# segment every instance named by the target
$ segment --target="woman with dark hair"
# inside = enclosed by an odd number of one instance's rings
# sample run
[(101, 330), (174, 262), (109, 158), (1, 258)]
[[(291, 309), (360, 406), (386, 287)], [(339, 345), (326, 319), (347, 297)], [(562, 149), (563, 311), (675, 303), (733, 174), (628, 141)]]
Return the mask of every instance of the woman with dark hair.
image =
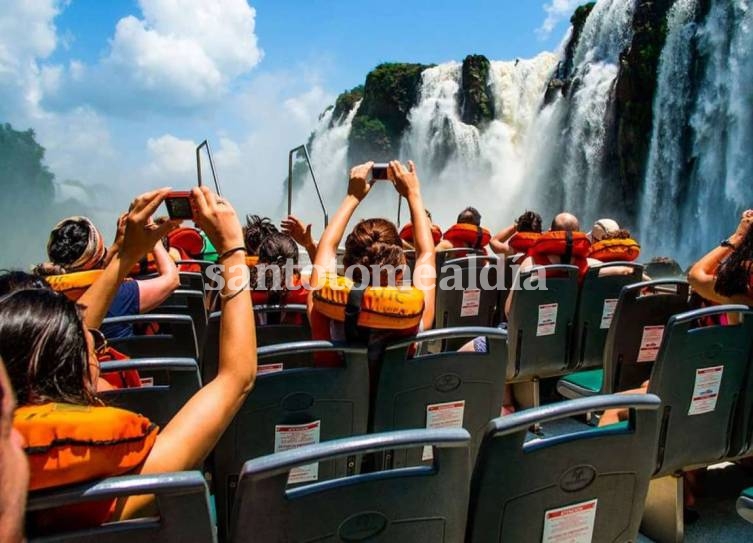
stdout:
[[(255, 304), (283, 305), (288, 303), (295, 304), (307, 304), (308, 292), (302, 284), (298, 266), (299, 251), (296, 243), (291, 236), (278, 232), (265, 237), (258, 249), (259, 258), (257, 266), (251, 267), (252, 275), (253, 299)], [(293, 274), (291, 278), (286, 275), (289, 271)]]
[(21, 271), (6, 271), (0, 272), (0, 297), (17, 290), (28, 289), (50, 289), (50, 287), (43, 277)]
[(736, 230), (730, 237), (722, 241), (720, 245), (708, 253), (692, 266), (688, 274), (688, 280), (695, 292), (710, 302), (721, 304), (744, 304), (753, 307), (753, 230), (750, 225), (753, 221), (753, 210), (747, 210), (743, 214)]
[(246, 215), (246, 225), (244, 229), (244, 238), (246, 250), (249, 256), (258, 256), (261, 242), (268, 236), (279, 232), (274, 223), (269, 218), (256, 215)]
[[(62, 294), (45, 290), (18, 290), (0, 299), (0, 355), (6, 362), (11, 380), (17, 390), (19, 407), (15, 423), (18, 430), (31, 432), (26, 436), (40, 436), (33, 426), (40, 420), (24, 414), (24, 410), (55, 408), (59, 416), (76, 416), (77, 432), (93, 425), (87, 417), (99, 408), (108, 409), (96, 392), (96, 380), (99, 374), (95, 338), (88, 328), (98, 326), (104, 315), (104, 311), (133, 266), (175, 223), (157, 227), (149, 219), (170, 191), (164, 189), (143, 195), (135, 200), (128, 217), (122, 247), (84, 295), (99, 302), (84, 308)], [(252, 302), (248, 290), (248, 276), (241, 227), (233, 208), (206, 188), (193, 188), (192, 201), (197, 224), (205, 231), (221, 254), (218, 262), (223, 265), (221, 298), (222, 302), (219, 367), (218, 376), (198, 391), (157, 435), (143, 447), (143, 459), (128, 472), (141, 474), (158, 473), (194, 469), (206, 458), (252, 388), (256, 373), (256, 344)], [(71, 518), (52, 512), (34, 525), (55, 527), (57, 522), (81, 521), (88, 525), (106, 521), (130, 518), (145, 511), (151, 512), (154, 497), (132, 497), (99, 507), (90, 504), (82, 518)], [(54, 466), (32, 464), (31, 489), (52, 487)], [(75, 461), (86, 464), (87, 455), (77, 455)], [(65, 409), (57, 409), (58, 404), (65, 404)], [(130, 412), (115, 410), (130, 416)]]
[[(47, 251), (50, 261), (36, 267), (35, 272), (43, 276), (56, 276), (103, 269), (106, 265), (120, 249), (124, 216), (120, 217), (118, 223), (118, 235), (112, 247), (108, 251), (104, 245), (103, 236), (89, 218), (76, 216), (64, 219), (55, 226), (49, 236)], [(121, 284), (107, 311), (107, 317), (114, 317), (134, 315), (151, 311), (160, 305), (179, 285), (179, 276), (177, 267), (160, 240), (152, 247), (157, 273), (155, 278), (126, 281)], [(128, 325), (109, 325), (102, 328), (107, 338), (119, 338), (133, 335), (132, 327)], [(168, 223), (170, 230), (174, 229), (175, 225)]]
[[(540, 215), (533, 211), (526, 211), (519, 216), (513, 224), (503, 229), (494, 236), (490, 241), (490, 247), (494, 253), (509, 256), (521, 253), (525, 253), (528, 247), (521, 247), (512, 240), (518, 239), (522, 241), (525, 236), (518, 236), (517, 233), (534, 234), (540, 234), (542, 231), (542, 219)], [(533, 241), (536, 236), (527, 236)]]
[[(314, 339), (347, 340), (359, 340), (348, 336), (354, 330), (341, 322), (325, 316), (317, 306), (316, 298), (321, 299), (321, 289), (337, 275), (337, 250), (348, 223), (359, 205), (368, 194), (372, 186), (371, 177), (372, 161), (355, 167), (351, 171), (347, 195), (321, 237), (311, 277), (311, 289), (315, 292), (309, 297), (308, 310)], [(407, 263), (396, 225), (385, 219), (374, 218), (360, 221), (346, 238), (343, 262), (346, 269), (346, 277), (351, 278), (355, 288), (376, 287), (385, 287), (393, 280), (402, 286), (402, 268)], [(401, 330), (397, 335), (409, 335), (417, 332), (419, 328), (427, 329), (431, 327), (434, 319), (434, 294), (436, 277), (434, 247), (429, 223), (426, 218), (419, 182), (414, 164), (410, 161), (407, 168), (398, 161), (392, 161), (389, 166), (389, 177), (399, 194), (408, 200), (412, 222), (415, 226), (414, 236), (416, 244), (416, 264), (412, 278), (413, 286), (423, 298), (422, 307), (418, 307), (419, 324), (410, 330)], [(396, 335), (395, 331), (383, 327), (371, 334), (372, 329), (358, 328), (370, 341)], [(364, 269), (374, 276), (364, 277)]]

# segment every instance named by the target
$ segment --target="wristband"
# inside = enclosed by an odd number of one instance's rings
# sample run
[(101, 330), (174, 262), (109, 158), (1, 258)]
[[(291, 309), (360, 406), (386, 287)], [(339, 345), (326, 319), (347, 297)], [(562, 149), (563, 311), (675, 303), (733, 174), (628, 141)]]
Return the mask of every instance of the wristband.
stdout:
[(237, 252), (244, 251), (245, 253), (246, 249), (244, 246), (239, 246), (228, 250), (222, 253), (217, 259), (218, 262), (222, 260), (228, 256)]

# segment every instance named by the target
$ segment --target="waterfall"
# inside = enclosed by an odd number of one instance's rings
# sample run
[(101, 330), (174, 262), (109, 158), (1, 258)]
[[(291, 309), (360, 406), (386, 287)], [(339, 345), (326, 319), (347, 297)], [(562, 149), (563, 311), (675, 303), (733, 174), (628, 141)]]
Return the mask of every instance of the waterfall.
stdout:
[(529, 192), (541, 213), (548, 216), (563, 210), (572, 212), (579, 216), (584, 227), (605, 212), (607, 184), (605, 180), (610, 174), (604, 163), (612, 105), (612, 91), (618, 74), (620, 53), (629, 45), (632, 35), (631, 25), (635, 7), (634, 0), (602, 0), (596, 4), (586, 21), (575, 49), (572, 87), (566, 96), (560, 96), (542, 112), (542, 119), (536, 125), (541, 140), (546, 141), (546, 149), (537, 149), (529, 166), (532, 182)]
[[(647, 241), (644, 245), (653, 254), (670, 254), (686, 264), (697, 258), (734, 230), (739, 214), (753, 202), (753, 188), (749, 180), (753, 174), (753, 159), (749, 150), (753, 137), (753, 98), (749, 84), (753, 76), (753, 0), (715, 0), (705, 20), (696, 27), (690, 23), (672, 27), (664, 53), (655, 110), (659, 112), (652, 137), (652, 150), (646, 179), (640, 229)], [(685, 2), (674, 6), (673, 15), (680, 17)], [(671, 54), (670, 46), (685, 47), (678, 55)], [(697, 75), (691, 68), (688, 54), (700, 69)], [(667, 100), (664, 106), (658, 101), (663, 97)]]
[(696, 29), (695, 20), (698, 0), (678, 0), (670, 10), (667, 20), (667, 40), (660, 58), (658, 79), (653, 111), (654, 119), (639, 226), (640, 238), (645, 252), (649, 251), (655, 255), (673, 255), (681, 245), (677, 225), (680, 220), (680, 209), (674, 204), (680, 200), (684, 180), (687, 174), (685, 163), (685, 129), (689, 115), (692, 88), (690, 75), (693, 57), (692, 50)]
[[(465, 205), (474, 205), (481, 211), (484, 223), (491, 228), (503, 227), (525, 208), (539, 210), (546, 222), (557, 211), (567, 210), (579, 215), (583, 229), (600, 216), (624, 217), (625, 211), (613, 187), (623, 179), (615, 158), (618, 144), (615, 99), (616, 82), (620, 72), (620, 58), (632, 42), (637, 0), (599, 0), (587, 18), (572, 51), (572, 73), (564, 92), (551, 91), (544, 106), (545, 90), (563, 56), (565, 42), (559, 53), (543, 53), (530, 60), (490, 61), (487, 83), (494, 106), (494, 118), (475, 127), (462, 121), (462, 63), (448, 62), (423, 71), (417, 101), (408, 114), (408, 125), (400, 143), (399, 158), (417, 162), (425, 202), (437, 222), (447, 227)], [(651, 131), (644, 136), (649, 140), (645, 177), (635, 224), (645, 260), (658, 255), (673, 256), (686, 266), (733, 230), (741, 210), (753, 206), (753, 90), (753, 0), (710, 0), (709, 12), (701, 17), (701, 0), (675, 0), (667, 15), (667, 40), (660, 54)], [(348, 136), (355, 109), (344, 120), (330, 127), (331, 112), (321, 119), (311, 144), (315, 168), (328, 203), (332, 208), (344, 195)], [(392, 218), (396, 204), (395, 193), (383, 183), (359, 210), (361, 216), (378, 214)], [(299, 196), (306, 212), (317, 213), (308, 192)]]
[[(347, 163), (348, 138), (353, 120), (362, 101), (358, 101), (349, 113), (334, 124), (332, 120), (333, 111), (332, 107), (321, 116), (315, 129), (309, 150), (313, 167), (325, 204), (332, 202), (338, 203), (345, 193), (349, 165)], [(301, 175), (302, 188), (294, 193), (293, 209), (294, 214), (307, 222), (319, 225), (322, 221), (322, 214), (309, 173), (306, 169)]]

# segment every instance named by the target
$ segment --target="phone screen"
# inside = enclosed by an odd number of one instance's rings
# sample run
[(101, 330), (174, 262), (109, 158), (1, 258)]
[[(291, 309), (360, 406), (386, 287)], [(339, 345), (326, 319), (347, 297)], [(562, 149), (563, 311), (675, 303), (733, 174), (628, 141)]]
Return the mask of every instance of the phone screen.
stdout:
[(190, 199), (187, 197), (169, 197), (165, 199), (165, 204), (167, 208), (168, 214), (171, 219), (191, 219), (193, 215)]

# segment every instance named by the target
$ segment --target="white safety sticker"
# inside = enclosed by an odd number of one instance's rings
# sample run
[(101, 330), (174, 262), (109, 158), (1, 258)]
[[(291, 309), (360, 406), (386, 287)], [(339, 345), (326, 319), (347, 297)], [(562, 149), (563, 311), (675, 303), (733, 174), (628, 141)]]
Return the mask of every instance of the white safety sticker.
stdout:
[(665, 326), (661, 325), (655, 326), (646, 326), (643, 328), (643, 332), (637, 360), (637, 362), (652, 362), (656, 360), (662, 340)]
[[(274, 452), (276, 453), (309, 445), (320, 443), (320, 420), (309, 423), (296, 425), (275, 425), (275, 445)], [(307, 465), (291, 469), (288, 480), (288, 484), (294, 484), (318, 480), (318, 463)]]
[[(427, 406), (426, 421), (426, 429), (441, 428), (462, 428), (463, 422), (465, 400), (456, 401), (437, 404), (431, 404)], [(422, 456), (422, 461), (433, 460), (432, 446), (424, 446)]]
[(546, 336), (555, 334), (557, 318), (558, 306), (557, 303), (538, 305), (538, 320), (536, 336)]
[(481, 289), (466, 289), (463, 293), (460, 317), (469, 317), (478, 316), (479, 313)]
[(154, 378), (152, 377), (141, 377), (140, 380), (140, 386), (143, 387), (153, 387), (154, 385)]
[(279, 372), (284, 370), (284, 363), (272, 363), (270, 364), (262, 364), (257, 367), (257, 376), (266, 374)]
[(610, 327), (618, 300), (619, 299), (605, 299), (604, 301), (602, 315), (601, 320), (600, 329), (607, 329)]
[(698, 415), (711, 412), (715, 410), (720, 388), (724, 366), (713, 366), (715, 367), (702, 368), (696, 369), (696, 375), (692, 398), (688, 413), (689, 416)]
[(545, 512), (545, 518), (542, 543), (592, 543), (597, 505), (597, 499), (586, 502), (551, 510)]

